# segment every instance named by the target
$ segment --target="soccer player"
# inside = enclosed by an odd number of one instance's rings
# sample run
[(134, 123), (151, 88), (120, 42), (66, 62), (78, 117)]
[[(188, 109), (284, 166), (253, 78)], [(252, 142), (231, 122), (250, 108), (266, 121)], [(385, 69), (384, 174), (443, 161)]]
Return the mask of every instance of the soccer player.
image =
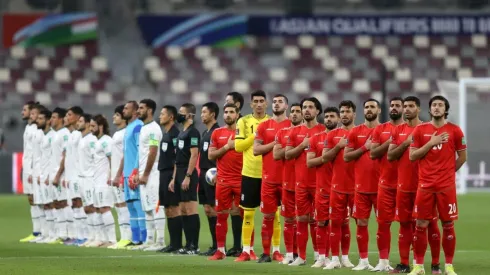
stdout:
[(295, 160), (293, 159), (285, 160), (285, 150), (290, 130), (294, 127), (299, 125), (303, 121), (303, 117), (300, 103), (292, 103), (289, 116), (292, 126), (278, 130), (275, 138), (276, 142), (273, 149), (273, 156), (275, 160), (279, 160), (283, 162), (282, 177), (281, 214), (284, 218), (284, 241), (286, 249), (286, 255), (281, 263), (282, 264), (291, 264), (297, 256), (296, 228), (295, 199), (295, 175), (294, 170)]
[[(225, 105), (228, 104), (232, 104), (236, 105), (239, 110), (239, 111), (240, 113), (242, 109), (244, 105), (244, 99), (243, 95), (237, 92), (230, 92), (226, 95), (225, 100)], [(239, 115), (238, 119), (241, 118), (241, 114), (239, 113)]]
[(355, 189), (353, 213), (352, 214), (357, 223), (357, 241), (360, 258), (359, 264), (353, 268), (354, 271), (365, 270), (371, 270), (374, 268), (369, 264), (368, 255), (368, 248), (369, 240), (368, 223), (372, 208), (377, 212), (377, 192), (379, 177), (379, 168), (376, 162), (370, 158), (369, 150), (371, 149), (373, 131), (375, 127), (379, 125), (380, 106), (378, 101), (374, 99), (369, 99), (364, 102), (364, 123), (353, 128), (349, 133), (347, 146), (344, 153), (344, 161), (349, 162), (354, 162), (355, 170)]
[(328, 229), (330, 201), (331, 183), (332, 172), (333, 166), (331, 162), (325, 162), (322, 157), (322, 153), (326, 143), (328, 133), (336, 128), (340, 119), (340, 113), (337, 107), (327, 107), (324, 111), (324, 123), (326, 130), (311, 137), (309, 149), (307, 155), (307, 167), (316, 170), (316, 193), (314, 211), (314, 218), (317, 223), (316, 236), (312, 236), (312, 238), (316, 237), (316, 241), (319, 257), (312, 267), (316, 268), (325, 267), (330, 261), (328, 257), (329, 247), (329, 237), (330, 233)]
[(118, 168), (123, 165), (123, 147), (124, 139), (127, 123), (125, 119), (123, 119), (123, 113), (124, 105), (120, 105), (115, 108), (113, 118), (113, 123), (117, 129), (112, 138), (111, 155), (111, 164), (110, 162), (112, 185), (111, 187), (113, 200), (118, 217), (118, 220), (121, 237), (118, 243), (108, 248), (113, 249), (117, 249), (125, 247), (131, 243), (131, 232), (129, 224), (129, 212), (124, 197), (122, 177), (117, 177)]
[(235, 261), (240, 262), (254, 260), (258, 260), (253, 250), (253, 241), (254, 228), (255, 208), (260, 207), (260, 196), (262, 177), (262, 156), (255, 156), (253, 153), (253, 146), (255, 134), (258, 126), (261, 122), (266, 121), (270, 117), (266, 114), (267, 104), (265, 91), (258, 90), (251, 93), (251, 103), (252, 113), (243, 117), (238, 120), (235, 139), (235, 150), (240, 153), (243, 153), (242, 182), (240, 206), (243, 210), (242, 236), (243, 250), (239, 257)]
[[(341, 127), (330, 131), (327, 135), (327, 142), (322, 153), (322, 158), (324, 162), (333, 162), (333, 170), (331, 183), (330, 204), (329, 213), (331, 224), (330, 245), (332, 256), (331, 262), (327, 264), (324, 269), (329, 270), (339, 268), (342, 266), (349, 268), (354, 267), (348, 257), (350, 246), (350, 236), (349, 219), (353, 205), (354, 197), (354, 167), (352, 162), (349, 163), (344, 161), (344, 151), (347, 144), (347, 137), (354, 126), (356, 106), (352, 101), (342, 101), (339, 105)], [(339, 249), (341, 243), (342, 255), (341, 261), (339, 258), (340, 254)]]
[[(287, 117), (288, 101), (287, 97), (281, 94), (278, 94), (273, 96), (272, 105), (273, 117), (259, 124), (256, 134), (253, 147), (253, 152), (255, 156), (261, 155), (263, 159), (262, 164), (262, 173), (261, 200), (260, 209), (263, 214), (262, 237), (263, 253), (257, 263), (271, 262), (273, 260), (282, 262), (283, 258), (280, 252), (280, 238), (281, 232), (279, 212), (278, 206), (281, 206), (282, 184), (282, 179), (283, 161), (274, 160), (273, 155), (273, 148), (276, 143), (275, 135), (281, 129), (291, 127), (291, 122)], [(273, 247), (273, 258), (270, 257), (271, 241), (272, 237), (277, 238)]]
[(393, 270), (389, 263), (389, 258), (391, 242), (391, 234), (390, 230), (391, 224), (394, 220), (395, 216), (397, 180), (397, 162), (392, 162), (388, 161), (387, 156), (388, 148), (392, 139), (392, 133), (397, 126), (403, 122), (402, 116), (403, 108), (403, 99), (399, 97), (393, 97), (390, 101), (389, 115), (390, 119), (388, 122), (378, 125), (375, 129), (372, 136), (372, 141), (370, 153), (370, 157), (376, 160), (380, 168), (380, 176), (378, 185), (377, 208), (377, 221), (378, 225), (377, 236), (377, 243), (379, 254), (379, 263), (374, 267), (373, 271), (389, 271)]
[(217, 220), (215, 208), (215, 187), (206, 182), (206, 172), (210, 169), (216, 167), (216, 163), (208, 158), (208, 152), (211, 136), (214, 130), (220, 128), (216, 121), (219, 114), (219, 108), (217, 104), (213, 102), (206, 102), (201, 109), (201, 119), (206, 128), (203, 132), (201, 138), (199, 152), (199, 189), (198, 191), (199, 203), (203, 205), (205, 213), (208, 219), (208, 223), (212, 239), (212, 246), (206, 251), (201, 253), (200, 255), (207, 256), (211, 256), (215, 254), (217, 247), (216, 233), (215, 229)]
[(467, 147), (464, 134), (458, 126), (446, 120), (450, 106), (448, 100), (444, 97), (439, 95), (431, 98), (429, 102), (431, 121), (417, 126), (412, 134), (412, 142), (410, 146), (410, 161), (419, 161), (419, 181), (413, 216), (417, 219), (414, 237), (414, 252), (416, 263), (410, 275), (425, 274), (423, 262), (427, 246), (427, 228), (434, 215), (433, 209), (437, 207), (443, 230), (442, 245), (445, 257), (445, 275), (456, 275), (452, 264), (455, 252), (456, 238), (453, 221), (458, 219), (458, 213), (455, 180), (455, 172), (466, 162), (467, 156), (466, 151)]
[(239, 109), (235, 104), (229, 103), (224, 106), (224, 112), (223, 116), (226, 126), (217, 129), (212, 133), (208, 156), (212, 160), (216, 160), (217, 170), (217, 175), (215, 183), (216, 189), (216, 201), (217, 221), (216, 226), (217, 250), (213, 256), (208, 258), (210, 260), (221, 260), (225, 258), (225, 245), (228, 226), (227, 218), (232, 210), (232, 205), (238, 206), (240, 202), (241, 187), (242, 155), (234, 150), (235, 142), (234, 140)]
[(295, 159), (295, 183), (296, 181), (295, 193), (297, 224), (297, 240), (299, 256), (295, 260), (290, 266), (306, 265), (306, 248), (308, 240), (308, 224), (310, 224), (310, 229), (315, 256), (315, 261), (318, 254), (316, 246), (316, 226), (313, 217), (314, 203), (315, 199), (316, 177), (315, 170), (307, 168), (306, 155), (310, 144), (309, 139), (316, 134), (325, 130), (325, 126), (317, 122), (317, 117), (321, 114), (322, 110), (321, 103), (314, 97), (310, 97), (302, 100), (301, 104), (304, 123), (291, 129), (288, 139), (285, 154), (286, 160)]
[(183, 128), (177, 138), (177, 145), (175, 167), (172, 181), (169, 185), (169, 190), (174, 193), (177, 188), (180, 195), (180, 205), (182, 216), (184, 233), (186, 238), (186, 246), (178, 250), (178, 254), (191, 255), (199, 254), (199, 249), (198, 245), (199, 241), (200, 221), (198, 212), (197, 191), (198, 177), (196, 167), (197, 163), (200, 134), (194, 125), (194, 117), (196, 113), (196, 109), (194, 105), (190, 103), (186, 103), (181, 106), (177, 115), (177, 122), (182, 124)]
[(151, 99), (144, 99), (140, 101), (138, 112), (139, 118), (144, 124), (141, 128), (138, 145), (138, 172), (133, 179), (131, 185), (138, 184), (140, 187), (142, 208), (145, 213), (147, 233), (147, 237), (143, 245), (145, 251), (156, 251), (165, 248), (165, 214), (162, 208), (159, 207), (158, 199), (159, 191), (159, 173), (158, 168), (159, 148), (162, 137), (162, 132), (160, 126), (155, 122), (153, 118), (156, 108), (156, 102)]

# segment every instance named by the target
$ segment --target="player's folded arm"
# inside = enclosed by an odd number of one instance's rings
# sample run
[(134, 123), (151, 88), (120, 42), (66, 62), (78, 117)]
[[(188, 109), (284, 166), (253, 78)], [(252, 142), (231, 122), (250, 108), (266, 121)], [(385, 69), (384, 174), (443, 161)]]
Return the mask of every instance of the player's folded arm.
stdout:
[(360, 158), (364, 152), (363, 148), (362, 147), (357, 149), (356, 150), (350, 147), (345, 147), (344, 152), (344, 161), (347, 162), (353, 161), (356, 160)]

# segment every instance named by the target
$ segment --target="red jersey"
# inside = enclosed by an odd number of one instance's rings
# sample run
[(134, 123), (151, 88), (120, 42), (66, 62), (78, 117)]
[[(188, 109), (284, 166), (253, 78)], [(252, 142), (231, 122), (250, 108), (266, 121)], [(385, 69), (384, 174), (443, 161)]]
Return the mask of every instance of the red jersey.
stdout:
[[(308, 169), (306, 162), (307, 147), (297, 158), (296, 156), (295, 167), (296, 179), (297, 187), (306, 188), (314, 188), (316, 185), (316, 173), (315, 169)], [(326, 127), (322, 124), (318, 124), (311, 128), (305, 127), (307, 126), (303, 124), (292, 128), (288, 139), (287, 146), (296, 147), (302, 143), (305, 137), (312, 137), (316, 134), (325, 131)]]
[[(397, 161), (388, 161), (386, 152), (382, 157), (376, 160), (380, 168), (379, 186), (389, 189), (397, 189)], [(372, 143), (376, 143), (382, 145), (392, 137), (392, 133), (397, 126), (390, 122), (386, 122), (377, 126), (374, 130), (372, 138)]]
[[(269, 119), (259, 124), (255, 133), (255, 140), (262, 141), (262, 144), (268, 144), (275, 141), (276, 134), (280, 128), (281, 129), (291, 126), (291, 121), (288, 119), (278, 122), (273, 119)], [(282, 176), (283, 162), (274, 160), (272, 150), (267, 153), (262, 155), (262, 180), (271, 183), (282, 184)]]
[[(326, 196), (330, 195), (332, 174), (333, 165), (332, 162), (328, 162), (314, 168), (312, 168), (316, 170), (316, 190), (321, 194)], [(325, 131), (314, 135), (310, 140), (310, 144), (309, 148), (308, 153), (315, 153), (315, 158), (321, 156), (327, 142), (327, 134)]]
[[(379, 177), (379, 168), (376, 161), (371, 159), (369, 151), (365, 151), (361, 156), (361, 157), (354, 161), (355, 165), (355, 186), (356, 192), (367, 193), (377, 193)], [(347, 147), (356, 150), (360, 148), (365, 145), (366, 140), (373, 134), (374, 128), (368, 128), (364, 123), (355, 127), (350, 131), (348, 139)]]
[(411, 148), (420, 148), (429, 142), (432, 134), (436, 132), (436, 136), (445, 132), (449, 134), (448, 142), (433, 147), (419, 162), (419, 188), (435, 192), (446, 189), (451, 187), (455, 187), (456, 157), (456, 151), (467, 150), (466, 141), (463, 133), (459, 127), (452, 123), (448, 122), (443, 126), (437, 129), (432, 123), (428, 122), (419, 125), (414, 129)]
[[(239, 153), (234, 150), (228, 150), (226, 153), (216, 160), (217, 174), (217, 182), (223, 182), (224, 184), (239, 185), (241, 184), (242, 172), (242, 168), (243, 160), (242, 153)], [(220, 149), (226, 145), (230, 136), (234, 139), (235, 135), (235, 130), (231, 130), (225, 127), (220, 127), (222, 128), (215, 129), (211, 135), (210, 148)]]
[[(409, 157), (411, 149), (407, 148), (399, 159), (398, 162), (398, 189), (403, 192), (416, 192), (418, 185), (418, 167), (419, 161), (410, 161)], [(399, 146), (411, 135), (415, 127), (412, 127), (406, 123), (396, 126), (393, 132), (392, 139), (392, 144)]]
[[(284, 159), (280, 161), (284, 162), (283, 163), (282, 177), (283, 183), (283, 188), (289, 191), (295, 191), (295, 167), (294, 169), (295, 162), (294, 158), (289, 160)], [(282, 148), (286, 148), (287, 144), (287, 140), (288, 140), (291, 127), (287, 128), (283, 128), (276, 132), (276, 142), (280, 144)]]
[[(331, 190), (339, 193), (343, 193), (350, 194), (354, 192), (354, 162), (345, 162), (343, 157), (345, 147), (338, 152), (335, 158), (332, 162), (333, 166), (333, 170), (331, 182)], [(338, 128), (331, 131), (327, 134), (327, 142), (325, 146), (326, 149), (332, 149), (338, 144), (340, 139), (345, 136), (347, 138), (350, 131), (342, 128)]]

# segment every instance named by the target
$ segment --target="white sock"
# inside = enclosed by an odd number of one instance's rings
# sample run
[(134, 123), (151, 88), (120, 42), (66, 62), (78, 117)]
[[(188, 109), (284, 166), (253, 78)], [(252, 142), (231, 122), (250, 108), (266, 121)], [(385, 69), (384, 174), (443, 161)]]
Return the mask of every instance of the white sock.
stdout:
[(116, 207), (118, 214), (118, 220), (120, 229), (121, 239), (122, 240), (131, 240), (132, 238), (130, 225), (129, 220), (129, 212), (127, 207), (118, 207), (117, 209)]
[(342, 260), (349, 260), (349, 259), (348, 255), (342, 255)]
[(89, 213), (91, 214), (87, 214), (87, 219), (88, 235), (88, 239), (92, 241), (96, 240), (95, 227), (94, 225), (96, 224), (96, 214), (94, 213)]
[(67, 230), (67, 225), (65, 213), (64, 209), (58, 209), (56, 210), (57, 214), (57, 220), (58, 234), (57, 232), (58, 237), (64, 240), (65, 239), (68, 237)]
[(39, 224), (41, 236), (48, 236), (48, 231), (46, 231), (46, 218), (44, 210), (41, 206), (36, 206), (38, 207), (39, 219), (38, 217), (39, 223)]
[(293, 258), (294, 256), (292, 252), (287, 252), (286, 255), (287, 258)]
[[(90, 231), (89, 220), (88, 216), (86, 213), (84, 208), (82, 206), (80, 212), (81, 224), (81, 228), (83, 239), (89, 239), (90, 235)], [(90, 224), (92, 223), (90, 220)]]
[(48, 229), (49, 234), (48, 232), (50, 238), (56, 238), (55, 223), (55, 216), (54, 209), (48, 209), (47, 212), (47, 216), (46, 218)]
[(147, 244), (154, 244), (155, 242), (155, 220), (154, 222), (155, 216), (155, 211), (153, 210), (151, 211), (146, 211), (145, 214), (146, 227), (147, 233), (147, 237), (145, 241), (143, 241)]
[(273, 246), (273, 252), (277, 252), (275, 251), (280, 252), (280, 247), (278, 246)]
[(103, 224), (102, 215), (99, 213), (95, 213), (95, 219), (96, 219), (94, 224), (96, 237), (94, 238), (98, 241), (102, 241), (102, 242), (106, 241), (104, 235), (103, 228)]
[(81, 212), (81, 208), (73, 208), (73, 212), (74, 222), (73, 221), (75, 232), (75, 238), (79, 240), (84, 239), (83, 233), (83, 229), (82, 222), (83, 221)]
[(73, 209), (69, 206), (67, 206), (63, 209), (64, 211), (67, 227), (67, 237), (71, 239), (77, 238), (76, 237), (76, 231), (74, 223), (74, 214)]
[(158, 211), (156, 214), (155, 219), (155, 226), (154, 224), (156, 231), (156, 243), (161, 244), (165, 245), (166, 217), (165, 213), (164, 208), (163, 206), (159, 206)]
[(104, 225), (104, 230), (106, 234), (107, 238), (107, 241), (114, 243), (116, 243), (117, 242), (116, 237), (115, 225), (114, 218), (111, 212), (112, 211), (109, 211), (102, 214), (102, 217)]
[(324, 261), (326, 258), (325, 254), (323, 254), (319, 255), (319, 258), (317, 259), (322, 260)]
[(40, 215), (39, 211), (39, 207), (32, 205), (30, 208), (32, 224), (33, 228), (32, 232), (35, 233), (39, 233), (40, 231), (39, 217)]
[(218, 250), (223, 253), (227, 253), (225, 251), (225, 248), (223, 247), (218, 247)]
[(339, 257), (337, 256), (332, 256), (332, 262), (339, 262)]
[(250, 246), (243, 246), (243, 252), (245, 252), (249, 254), (250, 254), (250, 249), (251, 251)]

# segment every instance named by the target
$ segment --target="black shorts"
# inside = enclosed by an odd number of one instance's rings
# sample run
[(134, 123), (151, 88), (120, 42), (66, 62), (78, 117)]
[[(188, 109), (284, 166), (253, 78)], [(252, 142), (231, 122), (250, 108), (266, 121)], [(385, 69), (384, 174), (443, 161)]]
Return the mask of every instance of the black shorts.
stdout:
[(241, 191), (241, 195), (240, 206), (244, 208), (256, 208), (260, 206), (261, 198), (261, 190), (262, 178), (255, 178), (244, 176), (242, 174)]
[(198, 192), (199, 204), (204, 205), (209, 205), (214, 206), (215, 204), (215, 190), (216, 190), (215, 186), (212, 186), (207, 183), (206, 178), (206, 173), (208, 170), (204, 169), (206, 170), (201, 170), (199, 176), (199, 183)]
[(181, 189), (181, 184), (184, 179), (187, 172), (188, 167), (177, 167), (175, 180), (174, 183), (174, 190), (179, 189), (180, 197), (180, 202), (184, 202), (197, 201), (197, 193), (198, 179), (197, 170), (196, 172), (195, 168), (190, 178), (189, 190), (185, 191)]
[(180, 202), (180, 193), (178, 189), (176, 189), (174, 193), (168, 190), (169, 185), (171, 181), (173, 174), (173, 170), (169, 169), (167, 170), (161, 170), (160, 173), (159, 199), (160, 205), (165, 207), (172, 206), (178, 206)]

